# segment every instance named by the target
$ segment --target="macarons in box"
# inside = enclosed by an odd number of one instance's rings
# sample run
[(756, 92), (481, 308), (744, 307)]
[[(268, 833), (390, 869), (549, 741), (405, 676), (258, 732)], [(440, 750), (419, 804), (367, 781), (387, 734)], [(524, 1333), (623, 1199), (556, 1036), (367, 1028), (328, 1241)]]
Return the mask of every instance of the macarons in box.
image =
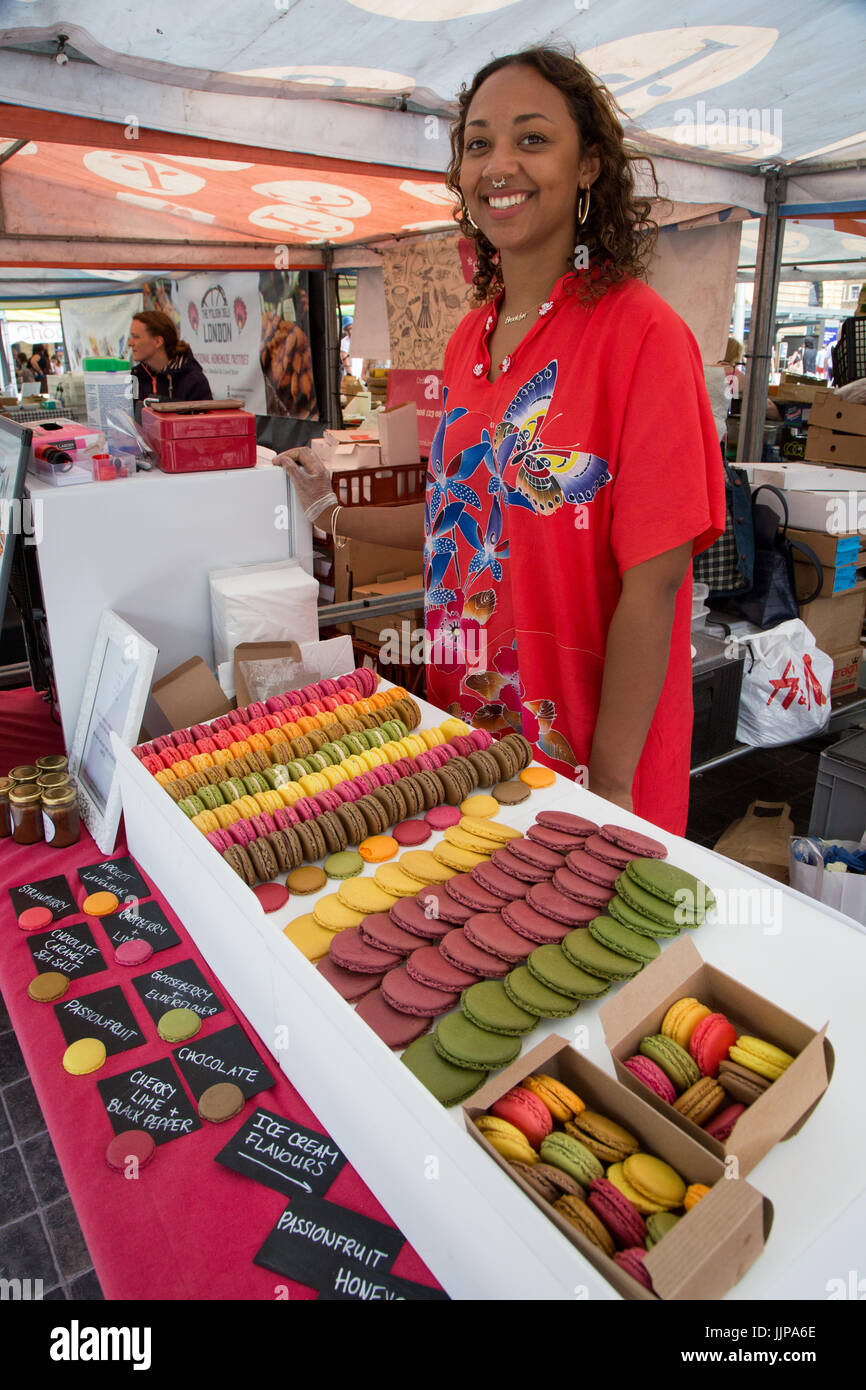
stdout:
[(476, 1091), (462, 1106), (467, 1131), (540, 1210), (623, 1297), (629, 1299), (702, 1300), (722, 1298), (761, 1254), (772, 1223), (772, 1204), (746, 1181), (726, 1181), (724, 1162), (686, 1134), (648, 1102), (605, 1073), (556, 1035), (550, 1036)]
[(599, 1009), (618, 1080), (720, 1160), (735, 1155), (739, 1176), (749, 1173), (777, 1142), (793, 1137), (807, 1120), (831, 1081), (835, 1057), (824, 1026), (818, 1032), (736, 980), (706, 963), (689, 937), (675, 941)]

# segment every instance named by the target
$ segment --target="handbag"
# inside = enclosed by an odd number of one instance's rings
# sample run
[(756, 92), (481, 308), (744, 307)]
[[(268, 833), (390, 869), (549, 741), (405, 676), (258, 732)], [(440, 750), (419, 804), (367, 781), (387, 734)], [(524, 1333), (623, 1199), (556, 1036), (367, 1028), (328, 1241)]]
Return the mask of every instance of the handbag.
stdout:
[(755, 548), (754, 542), (750, 487), (748, 477), (744, 470), (733, 468), (723, 459), (725, 473), (726, 521), (724, 534), (693, 559), (693, 574), (695, 581), (708, 585), (710, 602), (744, 595), (752, 589)]
[[(755, 548), (752, 586), (748, 593), (736, 599), (736, 607), (742, 616), (759, 628), (766, 629), (798, 617), (799, 610), (794, 569), (794, 551), (800, 552), (815, 570), (816, 582), (813, 592), (799, 602), (806, 604), (816, 598), (823, 586), (823, 566), (814, 551), (808, 545), (788, 539), (787, 532), (789, 515), (787, 502), (783, 492), (774, 486), (765, 484), (756, 489), (752, 496), (753, 535)], [(784, 513), (784, 524), (780, 527), (777, 511), (771, 506), (756, 501), (764, 490), (773, 493), (780, 502)]]

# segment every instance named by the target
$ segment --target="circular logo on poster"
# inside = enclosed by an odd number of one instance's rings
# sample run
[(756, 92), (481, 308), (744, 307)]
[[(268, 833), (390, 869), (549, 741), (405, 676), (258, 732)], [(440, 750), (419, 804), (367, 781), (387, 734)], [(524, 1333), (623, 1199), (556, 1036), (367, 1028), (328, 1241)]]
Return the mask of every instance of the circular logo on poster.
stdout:
[(200, 322), (198, 309), (194, 302), (189, 302), (187, 309), (187, 313), (190, 325), (194, 333), (198, 332)]

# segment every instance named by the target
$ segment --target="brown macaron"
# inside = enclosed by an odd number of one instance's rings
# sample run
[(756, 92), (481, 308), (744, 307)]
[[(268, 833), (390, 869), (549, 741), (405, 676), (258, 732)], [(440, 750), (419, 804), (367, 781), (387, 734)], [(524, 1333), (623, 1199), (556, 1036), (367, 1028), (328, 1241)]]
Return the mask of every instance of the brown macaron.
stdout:
[(36, 975), (28, 984), (27, 992), (30, 999), (39, 1002), (52, 1002), (61, 998), (69, 988), (70, 980), (65, 974), (55, 971), (49, 971)]
[(519, 781), (508, 780), (496, 784), (492, 790), (493, 797), (503, 805), (515, 805), (520, 804), (529, 798), (531, 791), (527, 784)]
[(444, 795), (445, 804), (459, 806), (468, 794), (465, 790), (461, 781), (452, 771), (449, 763), (439, 768), (432, 774), (440, 782)]
[(237, 845), (233, 845), (223, 851), (222, 857), (246, 884), (252, 888), (256, 883), (256, 873), (251, 860), (245, 848)]
[(533, 746), (523, 734), (516, 731), (505, 736), (502, 742), (508, 745), (520, 762), (520, 766), (518, 770), (522, 770), (530, 765), (533, 760), (535, 752)]
[(379, 803), (386, 815), (389, 827), (397, 823), (400, 818), (400, 807), (393, 793), (391, 784), (375, 788), (371, 794)]
[(517, 759), (508, 747), (500, 742), (491, 745), (488, 751), (496, 762), (500, 770), (502, 780), (509, 780), (514, 778), (521, 769), (517, 765)]
[(328, 741), (324, 733), (321, 729), (309, 730), (305, 736), (313, 746), (313, 751), (318, 752), (321, 747)]
[(252, 771), (256, 771), (260, 772), (272, 765), (270, 756), (262, 750), (252, 749), (245, 757), (246, 761), (249, 765)]
[(293, 753), (293, 760), (299, 760), (309, 756), (315, 751), (310, 741), (304, 734), (293, 739), (291, 742)]
[(360, 797), (354, 804), (356, 808), (363, 816), (366, 822), (368, 835), (383, 834), (387, 832), (390, 824), (381, 803), (371, 794)]
[(251, 842), (246, 848), (259, 879), (263, 882), (269, 882), (275, 879), (279, 870), (279, 866), (272, 847), (264, 837), (259, 837)]
[(397, 822), (410, 818), (410, 804), (414, 804), (414, 798), (410, 801), (405, 795), (402, 784), (404, 779), (400, 779), (390, 785), (390, 789), (397, 805), (398, 809)]
[(317, 817), (317, 822), (322, 832), (328, 853), (337, 853), (347, 849), (349, 842), (347, 834), (342, 824), (332, 811), (326, 811)]
[(489, 787), (500, 781), (501, 774), (497, 763), (486, 750), (478, 750), (468, 755), (467, 759), (476, 771), (479, 777), (479, 786)]
[(236, 1084), (221, 1082), (208, 1087), (198, 1099), (198, 1115), (203, 1119), (213, 1123), (225, 1122), (240, 1113), (245, 1102), (243, 1091)]
[(250, 769), (248, 769), (245, 762), (237, 758), (231, 758), (224, 764), (224, 780), (237, 777), (242, 779), (249, 774)]
[(225, 780), (223, 768), (215, 766), (206, 768), (201, 774), (193, 774), (203, 776), (205, 784), (212, 785), (216, 785)]
[(343, 826), (347, 836), (347, 845), (358, 845), (368, 834), (366, 821), (362, 813), (357, 810), (353, 802), (345, 802), (333, 813)]
[(424, 801), (424, 796), (414, 779), (414, 773), (400, 778), (400, 787), (407, 810), (407, 816), (411, 818), (420, 814), (423, 809)]
[(441, 804), (442, 798), (441, 784), (436, 780), (430, 772), (422, 769), (413, 775), (413, 780), (420, 789), (424, 798), (424, 810), (430, 810)]
[(304, 861), (311, 862), (323, 858), (325, 854), (325, 847), (321, 831), (314, 829), (316, 821), (301, 821), (293, 829), (301, 845)]
[(289, 742), (284, 739), (271, 745), (270, 752), (273, 764), (280, 764), (284, 765), (293, 760), (293, 754), (291, 746)]
[(187, 784), (187, 779), (176, 779), (165, 784), (164, 789), (175, 803), (194, 793), (193, 790)]
[(317, 892), (327, 884), (328, 880), (324, 870), (314, 865), (303, 865), (289, 873), (286, 880), (286, 886), (292, 894), (305, 895)]

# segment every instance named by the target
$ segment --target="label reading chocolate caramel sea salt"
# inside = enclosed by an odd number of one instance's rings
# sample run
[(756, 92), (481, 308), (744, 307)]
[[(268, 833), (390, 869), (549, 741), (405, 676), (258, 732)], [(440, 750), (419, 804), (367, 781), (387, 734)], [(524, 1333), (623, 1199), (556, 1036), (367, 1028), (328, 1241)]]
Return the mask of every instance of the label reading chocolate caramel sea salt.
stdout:
[(79, 922), (27, 937), (27, 943), (38, 973), (58, 971), (73, 980), (106, 970), (106, 963), (87, 923)]

